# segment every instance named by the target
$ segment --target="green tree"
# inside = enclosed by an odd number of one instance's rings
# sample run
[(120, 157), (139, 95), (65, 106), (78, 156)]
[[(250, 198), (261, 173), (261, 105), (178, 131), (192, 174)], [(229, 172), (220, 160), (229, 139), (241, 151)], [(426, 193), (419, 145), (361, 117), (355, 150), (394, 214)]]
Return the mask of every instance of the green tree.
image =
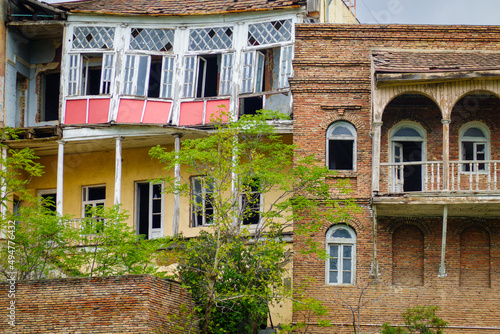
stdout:
[(437, 316), (436, 312), (440, 310), (439, 306), (416, 306), (416, 307), (405, 309), (405, 311), (401, 314), (405, 321), (405, 326), (392, 327), (390, 324), (386, 323), (382, 326), (381, 334), (442, 334), (445, 327), (447, 327), (448, 323)]
[[(79, 221), (67, 216), (61, 216), (49, 209), (56, 204), (48, 200), (33, 196), (27, 187), (31, 179), (43, 176), (43, 166), (35, 161), (39, 159), (31, 148), (9, 149), (3, 142), (17, 139), (17, 130), (6, 128), (1, 131), (0, 147), (7, 150), (6, 155), (0, 154), (0, 205), (3, 210), (0, 216), (0, 227), (6, 238), (0, 244), (0, 273), (7, 279), (14, 278), (18, 280), (50, 278), (56, 276), (99, 276), (133, 274), (151, 274), (163, 276), (155, 262), (159, 250), (169, 244), (167, 239), (144, 240), (143, 236), (137, 236), (133, 228), (125, 223), (127, 216), (118, 206), (107, 209), (98, 208), (91, 212), (89, 216)], [(13, 205), (14, 195), (19, 205)]]
[[(184, 140), (179, 152), (167, 150), (158, 146), (150, 149), (150, 155), (164, 163), (169, 171), (181, 164), (185, 175), (198, 176), (190, 179), (169, 177), (165, 178), (166, 192), (175, 193), (191, 198), (192, 220), (201, 222), (208, 227), (199, 237), (189, 240), (180, 252), (179, 277), (191, 291), (198, 306), (202, 333), (254, 333), (258, 324), (265, 322), (268, 305), (292, 297), (283, 284), (283, 276), (286, 272), (285, 265), (290, 261), (283, 232), (290, 231), (294, 220), (303, 215), (307, 215), (311, 223), (294, 230), (295, 234), (309, 235), (321, 229), (325, 220), (335, 222), (349, 217), (354, 205), (352, 200), (332, 200), (330, 185), (326, 178), (333, 174), (310, 154), (293, 162), (293, 154), (297, 147), (275, 132), (275, 123), (285, 119), (282, 114), (264, 111), (254, 115), (242, 115), (237, 122), (223, 123), (224, 111), (221, 105), (221, 117), (211, 120), (214, 129), (210, 135), (202, 138)], [(310, 251), (320, 251), (324, 256), (324, 249), (310, 238)]]

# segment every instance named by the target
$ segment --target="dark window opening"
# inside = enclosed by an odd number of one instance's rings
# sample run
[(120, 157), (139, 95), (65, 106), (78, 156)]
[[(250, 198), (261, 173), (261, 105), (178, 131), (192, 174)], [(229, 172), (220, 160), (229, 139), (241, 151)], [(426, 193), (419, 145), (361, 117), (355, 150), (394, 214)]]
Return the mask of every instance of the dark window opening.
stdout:
[(353, 158), (354, 140), (329, 140), (329, 158), (328, 165), (330, 170), (353, 170)]
[(90, 55), (83, 55), (83, 66), (82, 81), (84, 86), (83, 89), (84, 95), (99, 95), (100, 93), (101, 78), (102, 72), (102, 54), (94, 54)]
[(59, 101), (60, 89), (60, 73), (49, 73), (41, 75), (42, 100), (42, 104), (41, 121), (51, 121), (58, 120)]
[(198, 71), (198, 77), (196, 97), (213, 97), (218, 95), (219, 73), (220, 55), (207, 55), (199, 58)]
[(40, 196), (43, 200), (43, 202), (42, 203), (45, 208), (54, 213), (56, 213), (56, 204), (57, 198), (55, 193), (50, 193), (52, 194), (43, 194)]
[(138, 228), (138, 234), (145, 236), (145, 239), (148, 239), (149, 235), (149, 183), (137, 183), (137, 189), (138, 193), (137, 196), (138, 224), (137, 222)]
[(261, 204), (259, 188), (259, 179), (252, 179), (249, 183), (245, 185), (246, 193), (242, 195), (243, 224), (243, 225), (247, 225), (258, 224), (260, 219), (260, 208)]
[(162, 72), (162, 56), (151, 56), (151, 60), (149, 80), (148, 91), (148, 97), (160, 97), (161, 78)]
[[(404, 183), (404, 192), (418, 191), (422, 191), (422, 165), (408, 165), (404, 167), (403, 171)], [(403, 142), (399, 142), (403, 147), (403, 162), (418, 162), (422, 161), (422, 142), (414, 142), (407, 141)]]
[(251, 115), (255, 115), (257, 110), (262, 110), (263, 108), (263, 100), (262, 96), (258, 96), (256, 97), (252, 97), (244, 98), (240, 99), (240, 115), (244, 114)]

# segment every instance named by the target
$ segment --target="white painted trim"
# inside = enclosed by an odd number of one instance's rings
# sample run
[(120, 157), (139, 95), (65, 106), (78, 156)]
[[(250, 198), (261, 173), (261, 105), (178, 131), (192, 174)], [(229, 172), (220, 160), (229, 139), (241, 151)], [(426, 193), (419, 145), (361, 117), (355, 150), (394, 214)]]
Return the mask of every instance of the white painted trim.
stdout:
[(115, 161), (115, 177), (114, 200), (114, 205), (118, 205), (121, 204), (121, 194), (122, 172), (122, 137), (116, 137)]
[(56, 198), (57, 196), (56, 210), (59, 215), (63, 215), (63, 194), (64, 182), (63, 178), (64, 174), (64, 146), (66, 142), (61, 140), (62, 141), (58, 141), (58, 149), (57, 172), (57, 179)]

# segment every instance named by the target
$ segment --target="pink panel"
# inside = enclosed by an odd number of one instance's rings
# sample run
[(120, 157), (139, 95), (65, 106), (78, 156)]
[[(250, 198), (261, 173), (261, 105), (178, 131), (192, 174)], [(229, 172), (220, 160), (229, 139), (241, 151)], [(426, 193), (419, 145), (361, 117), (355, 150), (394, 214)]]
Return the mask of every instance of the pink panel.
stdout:
[(110, 99), (90, 99), (89, 104), (89, 121), (88, 119), (89, 124), (102, 123), (107, 123), (108, 119), (110, 103)]
[(228, 114), (227, 116), (230, 100), (228, 99), (226, 100), (207, 101), (206, 112), (205, 120), (205, 124), (209, 124), (211, 121), (211, 117), (218, 117), (219, 114), (220, 116), (220, 111), (223, 111), (227, 114), (220, 117), (222, 118), (224, 122), (228, 122)]
[(202, 124), (203, 120), (203, 112), (204, 102), (203, 101), (199, 102), (181, 102), (180, 112), (179, 125), (183, 126), (190, 125), (197, 125)]
[(65, 119), (64, 124), (82, 124), (86, 123), (87, 104), (87, 100), (86, 99), (82, 100), (67, 100), (66, 102)]
[(168, 122), (172, 104), (171, 102), (153, 101), (147, 101), (146, 107), (142, 123), (166, 124)]
[(144, 103), (146, 101), (142, 100), (121, 99), (119, 105), (117, 120), (118, 123), (140, 123), (141, 121)]

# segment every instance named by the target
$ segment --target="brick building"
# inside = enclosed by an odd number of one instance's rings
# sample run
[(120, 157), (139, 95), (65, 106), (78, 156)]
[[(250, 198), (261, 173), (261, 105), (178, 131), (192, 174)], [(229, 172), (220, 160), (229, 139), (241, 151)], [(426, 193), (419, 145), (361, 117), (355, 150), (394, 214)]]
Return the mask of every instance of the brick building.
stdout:
[[(330, 311), (327, 317), (337, 326), (327, 329), (317, 329), (317, 333), (345, 333), (354, 320), (346, 304), (357, 307), (360, 294), (367, 303), (361, 309), (361, 329), (373, 333), (385, 322), (402, 325), (400, 314), (404, 308), (420, 305), (440, 305), (441, 311), (437, 314), (450, 323), (448, 333), (500, 333), (500, 231), (499, 227), (500, 207), (500, 28), (481, 26), (377, 26), (300, 25), (296, 25), (295, 76), (290, 82), (294, 98), (294, 142), (300, 146), (299, 155), (311, 152), (338, 174), (325, 182), (349, 181), (362, 212), (343, 224), (324, 223), (324, 230), (314, 237), (323, 244), (331, 258), (326, 261), (296, 253), (294, 259), (294, 284), (296, 288), (307, 282), (306, 293), (323, 301)], [(294, 322), (305, 320), (301, 312), (294, 312)], [(308, 323), (314, 328), (319, 319), (309, 319)], [(295, 247), (301, 247), (300, 239), (295, 238)], [(306, 217), (295, 224), (308, 224)]]

